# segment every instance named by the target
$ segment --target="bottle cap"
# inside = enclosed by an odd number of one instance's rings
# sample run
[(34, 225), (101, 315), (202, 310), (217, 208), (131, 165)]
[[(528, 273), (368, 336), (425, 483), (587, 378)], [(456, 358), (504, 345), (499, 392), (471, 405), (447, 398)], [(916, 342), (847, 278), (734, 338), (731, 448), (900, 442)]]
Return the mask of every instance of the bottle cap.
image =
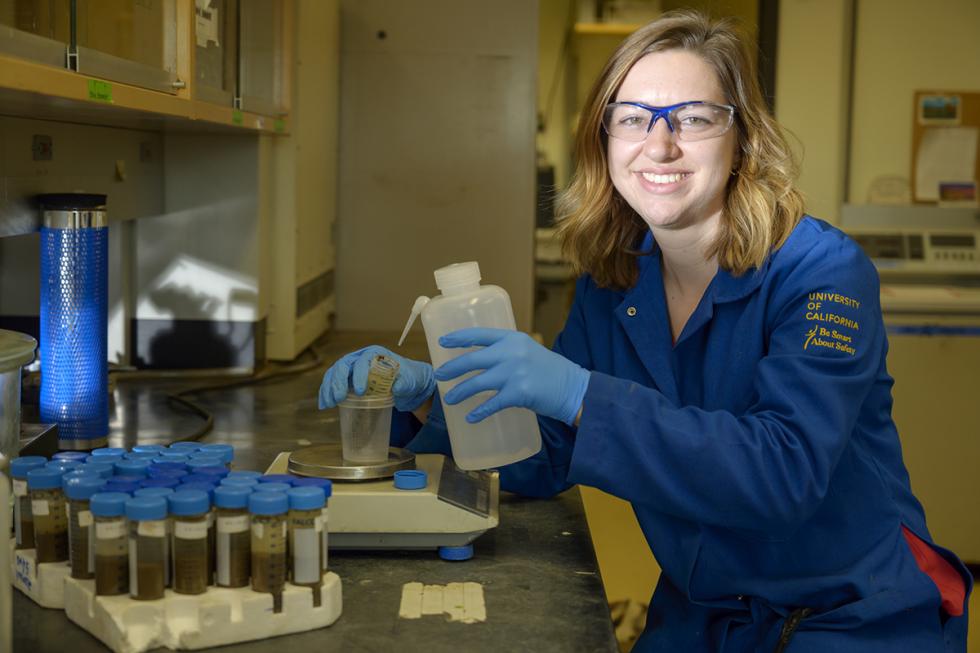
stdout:
[(214, 505), (220, 508), (239, 509), (248, 507), (249, 498), (252, 493), (250, 489), (244, 486), (222, 485), (214, 490)]
[(302, 486), (300, 487), (294, 487), (287, 492), (290, 509), (301, 510), (319, 510), (323, 508), (325, 501), (325, 494), (322, 488), (313, 486)]
[(115, 455), (122, 456), (126, 453), (126, 449), (122, 448), (114, 447), (105, 447), (94, 449), (91, 453), (92, 456)]
[(151, 520), (161, 520), (166, 518), (168, 513), (168, 504), (167, 499), (161, 496), (140, 496), (128, 500), (125, 505), (125, 509), (127, 518), (134, 521)]
[(474, 554), (474, 550), (472, 545), (465, 545), (463, 546), (442, 546), (438, 548), (438, 554), (441, 559), (449, 561), (464, 561), (472, 558)]
[(227, 475), (229, 471), (221, 460), (217, 458), (201, 458), (195, 459), (193, 458), (187, 462), (187, 469), (192, 473), (201, 473), (211, 475), (216, 475), (223, 477)]
[(287, 513), (289, 506), (289, 500), (286, 492), (253, 492), (249, 498), (249, 512), (253, 514), (264, 515), (275, 515)]
[(110, 517), (123, 516), (125, 513), (125, 503), (130, 499), (130, 495), (125, 493), (108, 491), (110, 492), (101, 492), (94, 494), (90, 498), (90, 510), (93, 515), (101, 517)]
[(57, 460), (52, 460), (44, 464), (46, 468), (54, 469), (58, 469), (65, 472), (83, 465), (83, 461), (59, 459)]
[(157, 453), (165, 451), (167, 449), (163, 445), (153, 444), (149, 444), (145, 445), (137, 445), (132, 448), (132, 452), (137, 452), (142, 453), (144, 452)]
[(146, 477), (150, 462), (145, 460), (123, 460), (115, 463), (115, 472), (117, 476), (125, 476)]
[(221, 486), (230, 486), (247, 487), (249, 488), (260, 484), (256, 478), (237, 476), (229, 476), (222, 478), (219, 484)]
[(144, 487), (146, 488), (141, 488), (132, 493), (134, 497), (155, 496), (163, 497), (165, 498), (174, 493), (173, 488), (161, 487)]
[(233, 470), (229, 472), (229, 477), (244, 477), (255, 478), (257, 479), (262, 476), (261, 472), (250, 470)]
[(71, 470), (63, 474), (61, 478), (61, 486), (64, 491), (67, 484), (70, 480), (82, 478), (94, 479), (104, 483), (105, 479), (99, 475), (98, 471), (92, 470)]
[(404, 490), (415, 490), (424, 489), (427, 485), (427, 474), (424, 470), (402, 470), (394, 472), (394, 488)]
[(442, 292), (459, 286), (470, 285), (474, 283), (478, 284), (481, 279), (479, 264), (473, 260), (469, 262), (459, 263), (452, 264), (438, 269), (434, 271), (434, 276), (437, 288)]
[(267, 483), (272, 482), (292, 484), (298, 477), (290, 474), (266, 474), (258, 477), (259, 483)]
[(269, 482), (271, 483), (260, 483), (252, 487), (253, 492), (286, 492), (292, 488), (292, 485), (285, 483)]
[(167, 462), (187, 464), (189, 458), (185, 453), (174, 451), (166, 451), (164, 452), (160, 452), (153, 460), (154, 463)]
[(172, 494), (168, 495), (168, 500), (170, 513), (177, 516), (193, 516), (205, 513), (210, 510), (210, 501), (208, 493), (197, 489), (180, 487), (177, 491)]
[(96, 456), (91, 454), (86, 458), (86, 462), (96, 462), (109, 463), (113, 464), (124, 459), (122, 454), (107, 454)]
[(231, 463), (234, 457), (234, 449), (232, 445), (224, 444), (204, 444), (199, 450), (200, 453), (204, 453), (216, 455), (226, 464)]
[(76, 460), (82, 462), (90, 455), (86, 452), (80, 451), (63, 451), (56, 453), (52, 456), (52, 460)]
[(179, 477), (167, 476), (162, 477), (150, 477), (145, 479), (140, 482), (140, 486), (143, 488), (174, 488), (181, 484)]
[(213, 500), (213, 493), (216, 486), (215, 484), (206, 482), (183, 482), (177, 487), (177, 491), (189, 490), (200, 491), (204, 492), (208, 496), (209, 500)]
[(12, 478), (25, 479), (28, 471), (35, 468), (42, 467), (48, 462), (46, 458), (41, 456), (25, 456), (12, 459), (10, 465), (10, 470)]
[(129, 477), (127, 478), (117, 476), (106, 479), (105, 483), (105, 491), (110, 492), (116, 492), (130, 494), (140, 488), (140, 484), (142, 479)]
[(26, 475), (29, 490), (56, 489), (61, 489), (61, 479), (64, 473), (62, 470), (56, 468), (38, 467), (28, 471)]
[(143, 460), (152, 461), (158, 454), (158, 452), (150, 451), (131, 451), (122, 456), (126, 460)]
[(114, 463), (106, 462), (101, 462), (97, 460), (90, 461), (92, 462), (87, 462), (80, 467), (77, 468), (73, 471), (81, 471), (90, 470), (98, 473), (102, 478), (107, 479), (114, 475)]
[(330, 497), (332, 493), (332, 481), (328, 479), (309, 477), (297, 479), (294, 483), (294, 487), (302, 487), (307, 486), (320, 487), (324, 492), (326, 498)]
[(81, 475), (66, 479), (63, 484), (63, 488), (66, 495), (69, 499), (76, 500), (83, 500), (90, 499), (91, 496), (103, 490), (105, 482), (102, 478), (96, 475)]
[(201, 447), (200, 443), (192, 441), (178, 441), (169, 445), (168, 449), (172, 452), (178, 452), (186, 454), (197, 450)]
[(176, 463), (152, 463), (146, 472), (149, 477), (166, 477), (181, 478), (189, 474), (182, 464)]

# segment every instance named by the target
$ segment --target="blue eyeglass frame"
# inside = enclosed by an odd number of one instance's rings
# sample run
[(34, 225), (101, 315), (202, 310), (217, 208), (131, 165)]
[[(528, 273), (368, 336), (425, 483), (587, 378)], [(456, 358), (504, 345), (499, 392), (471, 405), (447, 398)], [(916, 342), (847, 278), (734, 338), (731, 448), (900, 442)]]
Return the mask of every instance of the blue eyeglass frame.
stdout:
[[(671, 133), (676, 133), (674, 128), (669, 118), (669, 114), (673, 111), (684, 106), (699, 105), (707, 105), (724, 108), (730, 110), (732, 123), (738, 108), (733, 105), (721, 104), (705, 101), (687, 101), (676, 104), (663, 107), (656, 107), (637, 102), (625, 101), (623, 102), (613, 102), (606, 105), (607, 109), (612, 106), (626, 105), (641, 108), (651, 112), (652, 116), (650, 122), (647, 127), (646, 133), (649, 134), (653, 127), (659, 119), (663, 118)], [(608, 130), (603, 119), (603, 128), (608, 134)]]

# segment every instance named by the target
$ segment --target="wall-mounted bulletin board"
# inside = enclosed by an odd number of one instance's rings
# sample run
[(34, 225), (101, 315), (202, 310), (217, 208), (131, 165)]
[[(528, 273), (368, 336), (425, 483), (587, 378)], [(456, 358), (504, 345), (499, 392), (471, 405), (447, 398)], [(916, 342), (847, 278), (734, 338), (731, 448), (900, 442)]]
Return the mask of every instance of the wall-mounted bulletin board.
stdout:
[(915, 202), (957, 206), (977, 206), (977, 181), (980, 177), (980, 92), (946, 91), (916, 91), (915, 96), (915, 112), (913, 122), (912, 161), (912, 192)]

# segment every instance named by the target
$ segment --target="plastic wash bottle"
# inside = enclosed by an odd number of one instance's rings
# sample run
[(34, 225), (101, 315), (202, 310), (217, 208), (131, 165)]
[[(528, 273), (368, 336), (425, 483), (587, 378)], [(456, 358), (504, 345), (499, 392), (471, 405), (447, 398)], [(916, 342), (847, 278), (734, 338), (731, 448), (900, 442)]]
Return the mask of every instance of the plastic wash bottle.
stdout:
[[(433, 367), (437, 368), (453, 358), (473, 349), (449, 349), (439, 346), (439, 338), (446, 333), (469, 327), (482, 327), (517, 330), (509, 295), (502, 288), (492, 285), (480, 285), (480, 271), (477, 261), (449, 265), (434, 271), (436, 285), (442, 294), (433, 298), (418, 297), (402, 337), (408, 332), (416, 316), (420, 312)], [(536, 415), (526, 408), (509, 408), (498, 412), (478, 423), (472, 424), (465, 420), (466, 415), (492, 396), (494, 392), (486, 391), (455, 405), (443, 403), (454, 459), (457, 465), (464, 470), (488, 469), (510, 464), (532, 456), (541, 449), (541, 440)], [(437, 382), (441, 398), (460, 382), (480, 372), (476, 371), (447, 382)]]

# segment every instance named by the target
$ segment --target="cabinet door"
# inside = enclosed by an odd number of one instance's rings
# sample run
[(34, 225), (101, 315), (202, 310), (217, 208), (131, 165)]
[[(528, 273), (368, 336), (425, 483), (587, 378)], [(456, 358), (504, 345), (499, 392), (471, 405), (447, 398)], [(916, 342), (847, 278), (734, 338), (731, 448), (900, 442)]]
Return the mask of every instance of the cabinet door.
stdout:
[(240, 4), (240, 53), (239, 90), (241, 101), (241, 109), (267, 115), (278, 115), (285, 112), (283, 62), (285, 45), (283, 3), (276, 0), (249, 0)]
[(44, 64), (63, 68), (66, 64), (66, 53), (70, 38), (70, 0), (0, 0), (0, 53), (6, 54)]
[(165, 92), (175, 93), (177, 45), (176, 0), (77, 0), (75, 15), (78, 59), (77, 70), (82, 73)]
[(195, 0), (195, 83), (193, 87), (194, 98), (226, 106), (232, 106), (233, 100), (237, 93), (238, 59), (238, 38), (239, 0)]

